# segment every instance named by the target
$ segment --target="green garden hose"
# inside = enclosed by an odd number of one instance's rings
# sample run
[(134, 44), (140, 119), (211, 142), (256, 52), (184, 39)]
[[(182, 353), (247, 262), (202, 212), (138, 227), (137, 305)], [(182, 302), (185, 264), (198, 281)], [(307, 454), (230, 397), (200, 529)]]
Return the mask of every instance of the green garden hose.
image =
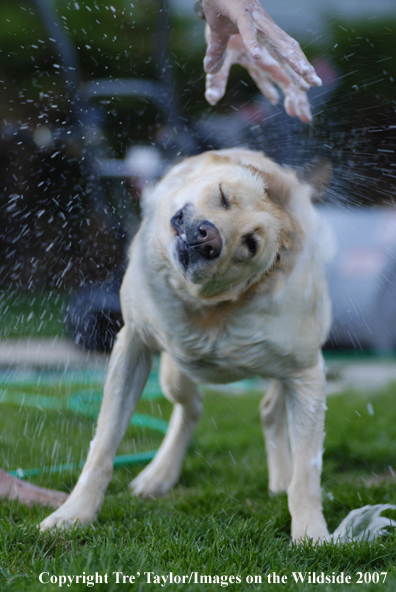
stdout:
[[(0, 403), (31, 407), (40, 409), (69, 411), (89, 417), (94, 418), (98, 416), (101, 403), (106, 371), (70, 371), (62, 373), (53, 371), (0, 373)], [(84, 461), (76, 463), (71, 463), (28, 469), (18, 469), (9, 473), (20, 478), (28, 477), (48, 473), (57, 473), (74, 470), (83, 466)], [(82, 388), (72, 395), (64, 399), (38, 394), (31, 394), (14, 389), (48, 387), (56, 384)], [(131, 420), (131, 425), (148, 428), (165, 434), (169, 423), (163, 419), (142, 414), (135, 413)], [(118, 456), (114, 460), (114, 466), (122, 466), (148, 463), (155, 455), (157, 450), (147, 451)], [(163, 397), (159, 384), (157, 372), (152, 372), (149, 377), (142, 398), (146, 399), (158, 399)], [(232, 385), (239, 391), (259, 388), (256, 379), (248, 379)]]
[[(98, 416), (102, 398), (103, 388), (92, 389), (90, 385), (97, 384), (104, 377), (104, 373), (99, 376), (96, 372), (63, 374), (60, 376), (53, 373), (45, 372), (38, 375), (36, 373), (22, 376), (8, 374), (0, 376), (0, 403), (31, 407), (35, 407), (39, 409), (71, 411), (86, 416), (94, 418)], [(24, 387), (53, 386), (58, 377), (60, 383), (70, 386), (83, 386), (83, 389), (75, 393), (64, 400), (54, 397), (11, 390), (8, 387)], [(48, 473), (57, 473), (74, 470), (83, 466), (84, 462), (71, 463), (28, 469), (18, 469), (9, 473), (20, 478), (28, 477)], [(165, 434), (168, 427), (168, 422), (160, 418), (150, 416), (143, 414), (135, 413), (131, 420), (131, 425), (149, 428)], [(148, 463), (155, 455), (157, 450), (141, 452), (118, 456), (114, 460), (114, 466), (121, 466)], [(163, 397), (158, 382), (158, 375), (154, 373), (150, 375), (143, 395), (143, 399), (155, 399)]]

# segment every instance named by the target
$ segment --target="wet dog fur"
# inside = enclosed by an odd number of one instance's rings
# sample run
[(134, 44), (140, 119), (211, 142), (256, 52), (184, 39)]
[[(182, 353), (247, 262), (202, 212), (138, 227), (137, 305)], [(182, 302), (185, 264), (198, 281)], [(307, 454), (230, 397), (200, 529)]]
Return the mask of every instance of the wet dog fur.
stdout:
[(78, 521), (85, 525), (96, 518), (112, 474), (114, 457), (138, 402), (149, 374), (153, 353), (161, 351), (160, 383), (164, 394), (175, 405), (168, 431), (154, 459), (130, 485), (132, 493), (144, 497), (165, 495), (177, 482), (192, 434), (202, 412), (200, 383), (227, 383), (254, 376), (271, 378), (272, 382), (260, 408), (268, 460), (270, 492), (287, 491), (294, 541), (310, 538), (316, 541), (328, 534), (322, 510), (320, 482), (325, 409), (325, 381), (321, 347), (329, 331), (331, 314), (323, 263), (321, 222), (312, 203), (316, 191), (313, 185), (300, 180), (294, 172), (276, 164), (261, 153), (240, 149), (207, 153), (187, 159), (171, 169), (145, 200), (143, 223), (131, 246), (129, 263), (121, 289), (122, 310), (125, 324), (118, 336), (111, 357), (97, 429), (82, 473), (68, 500), (41, 524), (42, 529), (68, 526)]

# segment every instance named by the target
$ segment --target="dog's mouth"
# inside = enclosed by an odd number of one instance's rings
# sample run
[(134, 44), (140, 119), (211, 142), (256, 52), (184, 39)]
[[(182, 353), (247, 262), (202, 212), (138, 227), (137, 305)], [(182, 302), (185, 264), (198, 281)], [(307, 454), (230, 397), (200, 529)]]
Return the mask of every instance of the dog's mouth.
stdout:
[(179, 260), (185, 270), (192, 265), (196, 265), (200, 262), (213, 260), (219, 257), (222, 249), (223, 242), (219, 230), (212, 222), (205, 220), (197, 221), (192, 214), (192, 206), (186, 205), (173, 216), (171, 220), (171, 225), (176, 232), (177, 248), (177, 252)]

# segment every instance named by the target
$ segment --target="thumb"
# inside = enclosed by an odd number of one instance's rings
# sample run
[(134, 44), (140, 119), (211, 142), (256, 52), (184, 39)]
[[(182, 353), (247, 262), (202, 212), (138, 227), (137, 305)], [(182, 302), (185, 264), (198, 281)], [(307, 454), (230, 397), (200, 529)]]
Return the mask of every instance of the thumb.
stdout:
[(214, 74), (207, 74), (206, 79), (206, 86), (205, 97), (209, 104), (213, 106), (224, 96), (226, 88), (230, 67), (231, 63), (227, 59), (219, 71)]
[(207, 48), (204, 60), (204, 71), (208, 74), (214, 74), (221, 69), (225, 59), (228, 41), (230, 36), (229, 34), (221, 34), (208, 27), (207, 32)]

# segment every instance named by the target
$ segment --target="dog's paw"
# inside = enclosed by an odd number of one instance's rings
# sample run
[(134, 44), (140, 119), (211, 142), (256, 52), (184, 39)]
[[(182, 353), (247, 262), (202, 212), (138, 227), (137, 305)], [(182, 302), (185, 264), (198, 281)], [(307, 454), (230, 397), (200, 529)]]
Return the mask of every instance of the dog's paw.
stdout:
[(67, 502), (41, 522), (39, 527), (41, 531), (53, 529), (65, 530), (69, 529), (75, 525), (87, 526), (91, 522), (94, 520), (95, 516), (91, 512), (87, 512), (86, 506), (82, 506), (82, 510), (78, 508), (75, 504), (69, 505)]
[(56, 515), (59, 513), (55, 512), (49, 516), (40, 523), (39, 528), (42, 532), (43, 531), (54, 529), (66, 530), (72, 527), (76, 523), (78, 519), (74, 520), (74, 521), (70, 518), (66, 516), (62, 515)]
[(322, 523), (306, 525), (301, 523), (295, 526), (292, 526), (292, 539), (293, 543), (301, 543), (305, 541), (312, 541), (313, 543), (317, 543), (322, 541), (329, 535), (327, 527), (323, 519)]
[(155, 465), (150, 464), (130, 483), (129, 488), (132, 494), (142, 498), (161, 497), (167, 494), (173, 487), (178, 479), (179, 475), (172, 475), (172, 471), (167, 466), (155, 464)]

